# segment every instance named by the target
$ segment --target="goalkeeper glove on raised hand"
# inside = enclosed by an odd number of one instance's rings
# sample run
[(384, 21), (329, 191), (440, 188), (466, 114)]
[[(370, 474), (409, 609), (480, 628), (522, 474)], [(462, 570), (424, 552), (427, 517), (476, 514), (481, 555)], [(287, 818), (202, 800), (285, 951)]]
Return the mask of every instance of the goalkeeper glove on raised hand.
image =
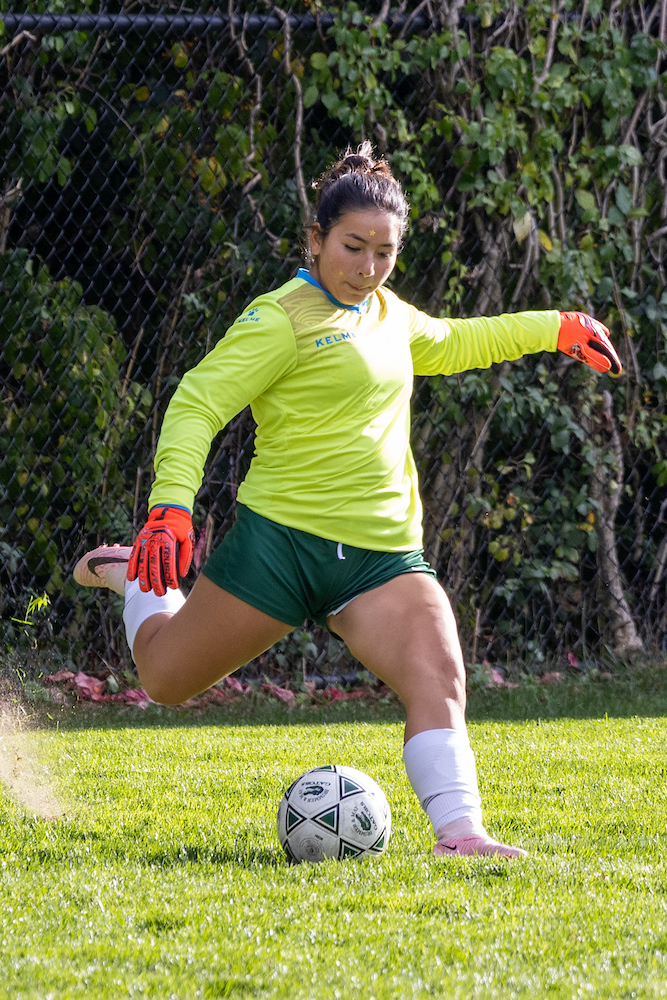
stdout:
[(179, 585), (179, 577), (185, 576), (192, 561), (194, 537), (191, 514), (187, 509), (178, 506), (158, 505), (151, 510), (147, 521), (134, 542), (128, 565), (127, 579), (131, 581), (138, 578), (141, 591), (148, 592), (152, 589), (157, 596), (164, 596), (167, 587), (177, 589)]
[(618, 355), (609, 338), (609, 331), (603, 324), (586, 314), (579, 312), (561, 312), (557, 348), (569, 356), (579, 360), (601, 373), (622, 374), (622, 365)]

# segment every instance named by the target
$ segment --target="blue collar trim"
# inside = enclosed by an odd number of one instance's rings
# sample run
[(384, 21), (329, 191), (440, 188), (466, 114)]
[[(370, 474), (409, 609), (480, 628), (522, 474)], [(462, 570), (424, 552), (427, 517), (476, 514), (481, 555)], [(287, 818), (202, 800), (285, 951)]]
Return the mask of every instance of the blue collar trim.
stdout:
[(370, 297), (366, 299), (361, 303), (356, 305), (349, 305), (341, 302), (335, 298), (325, 289), (320, 284), (310, 273), (306, 268), (299, 268), (296, 277), (302, 279), (322, 291), (332, 304), (339, 308), (361, 314), (365, 313), (370, 306)]

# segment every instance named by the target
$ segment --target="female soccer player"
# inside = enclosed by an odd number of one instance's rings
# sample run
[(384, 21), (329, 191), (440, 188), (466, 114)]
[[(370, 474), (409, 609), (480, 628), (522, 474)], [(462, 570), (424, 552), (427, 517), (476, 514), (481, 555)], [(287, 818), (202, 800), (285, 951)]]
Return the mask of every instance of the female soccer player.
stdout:
[[(415, 466), (409, 444), (411, 394), (414, 375), (452, 374), (532, 353), (559, 349), (603, 372), (620, 373), (621, 364), (603, 326), (584, 314), (550, 311), (458, 320), (430, 318), (384, 287), (396, 263), (409, 207), (386, 162), (374, 160), (369, 142), (348, 153), (316, 183), (316, 218), (310, 230), (311, 266), (279, 288), (253, 300), (205, 360), (184, 376), (168, 407), (158, 443), (148, 519), (132, 547), (101, 546), (80, 559), (73, 576), (83, 586), (105, 586), (125, 596), (124, 619), (128, 641), (143, 686), (154, 701), (177, 705), (260, 654), (308, 618), (340, 635), (356, 658), (398, 694), (406, 709), (404, 760), (408, 777), (436, 832), (435, 854), (520, 856), (526, 851), (498, 843), (484, 829), (474, 760), (465, 725), (465, 670), (454, 618), (448, 599), (423, 556), (420, 501)], [(211, 556), (186, 599), (177, 585), (191, 563), (193, 536), (191, 513), (213, 437), (249, 403), (256, 421), (256, 453), (239, 492), (235, 524)]]

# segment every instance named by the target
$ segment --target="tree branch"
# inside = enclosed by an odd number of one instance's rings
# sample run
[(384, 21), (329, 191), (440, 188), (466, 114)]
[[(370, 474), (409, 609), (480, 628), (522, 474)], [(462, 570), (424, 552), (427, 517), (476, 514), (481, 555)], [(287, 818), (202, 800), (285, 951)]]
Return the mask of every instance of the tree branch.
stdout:
[[(614, 637), (615, 652), (620, 656), (637, 653), (644, 648), (636, 628), (624, 592), (616, 542), (615, 525), (616, 514), (623, 488), (623, 452), (617, 425), (614, 417), (611, 393), (605, 389), (602, 394), (602, 410), (584, 419), (591, 436), (598, 434), (608, 439), (607, 447), (600, 449), (591, 478), (591, 497), (597, 509), (597, 528), (598, 542), (597, 559), (601, 582), (611, 620)], [(605, 452), (612, 459), (611, 463), (605, 460)]]
[(6, 57), (12, 49), (16, 47), (24, 38), (26, 38), (33, 42), (37, 42), (37, 37), (28, 31), (22, 31), (17, 35), (6, 45), (0, 50), (0, 58)]
[(282, 21), (285, 43), (285, 50), (283, 62), (286, 74), (291, 78), (296, 94), (295, 134), (294, 145), (294, 156), (295, 178), (298, 195), (302, 206), (303, 222), (307, 223), (310, 213), (310, 207), (307, 196), (303, 175), (301, 154), (303, 126), (303, 95), (301, 82), (296, 73), (292, 71), (291, 60), (291, 31), (289, 17), (284, 11), (265, 0), (265, 2)]
[(560, 12), (564, 5), (563, 0), (557, 4), (556, 0), (552, 0), (548, 41), (543, 70), (539, 77), (534, 81), (534, 91), (537, 91), (545, 81), (549, 74), (553, 59)]
[(375, 29), (385, 22), (390, 10), (391, 0), (383, 0), (382, 6), (380, 11), (370, 24), (369, 26), (371, 29)]
[(11, 219), (11, 205), (21, 197), (23, 178), (19, 178), (14, 187), (9, 187), (10, 182), (8, 180), (6, 189), (4, 193), (0, 198), (0, 255), (4, 255), (6, 249), (7, 235)]

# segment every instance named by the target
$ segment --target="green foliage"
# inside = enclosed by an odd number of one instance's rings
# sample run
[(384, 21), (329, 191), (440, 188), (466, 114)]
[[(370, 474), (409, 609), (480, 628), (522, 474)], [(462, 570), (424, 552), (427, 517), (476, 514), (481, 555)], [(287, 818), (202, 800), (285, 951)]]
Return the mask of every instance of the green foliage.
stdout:
[[(537, 308), (584, 308), (609, 324), (627, 373), (615, 383), (551, 359), (439, 380), (418, 388), (415, 405), (415, 449), (424, 484), (429, 550), (456, 599), (465, 638), (471, 639), (480, 607), (488, 609), (481, 626), (491, 656), (610, 643), (609, 618), (596, 606), (599, 511), (591, 497), (591, 471), (602, 466), (612, 483), (616, 460), (598, 420), (603, 390), (612, 392), (626, 476), (616, 522), (621, 558), (632, 558), (628, 600), (650, 632), (645, 585), (654, 576), (661, 542), (661, 490), (667, 482), (667, 289), (665, 285), (664, 45), (648, 30), (642, 5), (589, 2), (583, 10), (568, 0), (554, 23), (552, 0), (488, 1), (467, 7), (468, 22), (442, 21), (427, 33), (392, 29), (378, 17), (381, 5), (327, 4), (336, 21), (327, 32), (244, 32), (219, 60), (201, 39), (108, 36), (102, 54), (92, 32), (44, 36), (29, 49), (12, 51), (5, 64), (0, 180), (6, 189), (22, 179), (26, 205), (67, 194), (82, 232), (89, 218), (80, 207), (88, 186), (108, 193), (107, 174), (117, 183), (98, 232), (91, 235), (91, 256), (111, 260), (114, 286), (149, 304), (122, 344), (108, 315), (84, 303), (75, 283), (54, 284), (38, 263), (10, 253), (2, 256), (10, 321), (11, 405), (2, 432), (9, 444), (1, 475), (15, 505), (1, 508), (13, 552), (31, 552), (28, 568), (48, 588), (65, 582), (56, 554), (66, 531), (97, 529), (125, 539), (137, 465), (147, 485), (154, 441), (149, 433), (127, 468), (122, 467), (152, 395), (154, 432), (174, 383), (217, 340), (250, 297), (292, 276), (301, 258), (303, 192), (342, 147), (370, 137), (403, 182), (411, 204), (411, 227), (391, 283), (398, 293), (438, 316), (462, 316)], [(225, 465), (216, 519), (227, 517), (244, 464), (240, 422), (221, 444)], [(136, 385), (125, 382), (127, 351), (135, 336), (143, 337), (135, 371)], [(302, 654), (296, 645), (278, 651), (290, 670), (299, 670)], [(50, 364), (59, 389), (49, 397), (44, 374)], [(87, 363), (77, 359), (77, 344), (87, 340)], [(67, 0), (68, 11), (87, 11), (88, 4)], [(45, 431), (46, 415), (55, 407), (55, 424)], [(296, 0), (282, 9), (303, 14)]]
[[(247, 82), (242, 76), (210, 68), (197, 53), (187, 57), (188, 45), (181, 44), (170, 68), (172, 88), (126, 85), (120, 91), (123, 107), (122, 119), (114, 132), (114, 154), (130, 175), (126, 196), (140, 216), (128, 218), (108, 233), (112, 247), (119, 252), (128, 242), (141, 258), (143, 267), (164, 290), (158, 293), (158, 303), (168, 311), (175, 292), (170, 282), (176, 267), (185, 273), (183, 308), (189, 330), (193, 325), (207, 345), (219, 339), (256, 286), (256, 272), (261, 269), (266, 283), (280, 276), (287, 277), (294, 267), (294, 246), (300, 239), (299, 204), (293, 182), (279, 175), (284, 161), (289, 158), (293, 132), (289, 124), (279, 132), (272, 118), (282, 99), (277, 87), (280, 52), (274, 51), (268, 56), (277, 81), (265, 83), (266, 89), (250, 103)], [(323, 164), (318, 157), (312, 168), (315, 173)], [(269, 255), (264, 261), (267, 238)], [(200, 358), (192, 351), (192, 363)]]
[[(100, 308), (83, 304), (80, 286), (67, 280), (53, 283), (45, 267), (36, 267), (25, 251), (12, 251), (0, 257), (0, 310), (3, 316), (4, 338), (1, 375), (4, 387), (0, 428), (0, 526), (31, 575), (51, 594), (71, 586), (66, 579), (60, 552), (71, 550), (73, 539), (92, 532), (129, 538), (131, 498), (125, 488), (123, 461), (150, 405), (150, 398), (139, 384), (120, 379), (120, 368), (126, 353), (117, 336), (112, 318)], [(16, 568), (4, 565), (12, 580), (16, 580)]]
[[(50, 638), (53, 639), (53, 631), (48, 620), (50, 600), (45, 591), (41, 596), (31, 595), (28, 599), (20, 618), (12, 616), (8, 621), (1, 622), (3, 646), (6, 652), (11, 652), (18, 648), (19, 650), (36, 649), (40, 625), (45, 625)], [(0, 554), (4, 554), (2, 550), (8, 548), (3, 544), (0, 548)]]
[(441, 204), (441, 193), (426, 163), (428, 128), (416, 130), (407, 111), (394, 93), (398, 78), (418, 78), (439, 65), (451, 63), (457, 57), (451, 48), (452, 32), (408, 39), (392, 38), (385, 24), (368, 30), (373, 17), (364, 14), (355, 3), (349, 3), (341, 10), (338, 22), (329, 32), (334, 44), (330, 53), (316, 52), (310, 56), (310, 73), (305, 80), (304, 103), (307, 108), (320, 100), (329, 115), (334, 116), (356, 136), (372, 130), (374, 125), (380, 124), (383, 147), (390, 151), (389, 159), (409, 191), (413, 218)]

